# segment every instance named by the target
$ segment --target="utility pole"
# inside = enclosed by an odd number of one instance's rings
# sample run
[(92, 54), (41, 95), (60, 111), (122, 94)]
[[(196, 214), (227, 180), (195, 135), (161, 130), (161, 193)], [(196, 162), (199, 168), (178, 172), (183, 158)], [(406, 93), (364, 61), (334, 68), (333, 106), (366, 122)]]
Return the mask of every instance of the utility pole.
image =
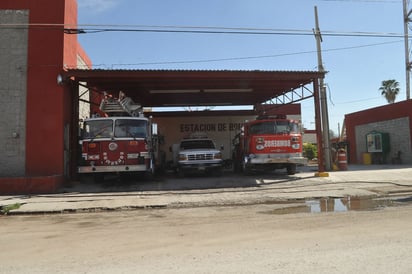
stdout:
[[(331, 170), (331, 151), (330, 146), (329, 125), (328, 110), (327, 106), (326, 89), (324, 83), (324, 79), (320, 77), (319, 82), (320, 95), (321, 113), (322, 130), (323, 140), (323, 144), (324, 150), (325, 168), (326, 172)], [(318, 66), (318, 71), (324, 73), (325, 71), (323, 65), (322, 57), (321, 52), (321, 45), (322, 39), (320, 31), (318, 19), (317, 6), (314, 7), (315, 15), (315, 21), (316, 29), (314, 30), (315, 34), (316, 42), (317, 46)]]
[(403, 5), (404, 25), (404, 32), (405, 50), (405, 54), (406, 74), (406, 99), (409, 100), (410, 98), (410, 75), (411, 65), (410, 60), (409, 39), (408, 30), (409, 26), (409, 22), (411, 22), (410, 16), (412, 11), (408, 8), (407, 0), (403, 0)]

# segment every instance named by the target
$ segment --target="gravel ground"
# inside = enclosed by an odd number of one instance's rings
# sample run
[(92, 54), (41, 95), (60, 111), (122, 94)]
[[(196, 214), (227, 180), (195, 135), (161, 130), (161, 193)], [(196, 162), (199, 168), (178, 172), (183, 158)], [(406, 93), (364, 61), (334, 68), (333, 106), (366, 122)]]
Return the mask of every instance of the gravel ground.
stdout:
[(412, 205), (398, 206), (369, 211), (352, 211), (342, 212), (278, 214), (276, 205), (262, 205), (161, 209), (150, 209), (99, 213), (22, 216), (0, 216), (0, 262), (0, 273), (412, 273)]

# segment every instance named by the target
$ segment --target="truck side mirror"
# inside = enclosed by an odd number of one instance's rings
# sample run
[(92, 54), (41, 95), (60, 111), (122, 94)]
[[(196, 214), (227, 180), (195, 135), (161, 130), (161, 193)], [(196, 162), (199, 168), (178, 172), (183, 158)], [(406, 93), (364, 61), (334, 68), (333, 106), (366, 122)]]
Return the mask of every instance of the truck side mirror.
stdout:
[(153, 135), (157, 135), (158, 133), (158, 127), (156, 123), (153, 123), (152, 126), (152, 133)]

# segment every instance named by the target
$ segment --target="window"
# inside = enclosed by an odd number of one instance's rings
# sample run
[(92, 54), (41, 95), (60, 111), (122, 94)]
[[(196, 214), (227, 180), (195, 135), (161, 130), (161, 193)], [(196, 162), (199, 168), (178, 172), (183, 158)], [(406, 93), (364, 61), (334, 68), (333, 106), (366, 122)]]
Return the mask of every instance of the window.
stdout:
[(283, 134), (298, 133), (298, 125), (295, 123), (290, 121), (284, 120), (280, 121), (265, 121), (258, 123), (253, 124), (250, 126), (249, 133), (253, 135), (258, 134)]
[(131, 119), (118, 119), (115, 123), (115, 132), (114, 136), (119, 138), (123, 137), (142, 138), (146, 138), (148, 130), (147, 129), (147, 121), (145, 120)]
[(94, 120), (86, 121), (84, 124), (83, 138), (89, 138), (93, 139), (100, 138), (111, 138), (113, 135), (113, 121), (110, 119), (104, 119), (100, 120)]
[(215, 147), (215, 146), (212, 140), (191, 140), (189, 141), (182, 141), (180, 147), (182, 150), (193, 149), (214, 149)]

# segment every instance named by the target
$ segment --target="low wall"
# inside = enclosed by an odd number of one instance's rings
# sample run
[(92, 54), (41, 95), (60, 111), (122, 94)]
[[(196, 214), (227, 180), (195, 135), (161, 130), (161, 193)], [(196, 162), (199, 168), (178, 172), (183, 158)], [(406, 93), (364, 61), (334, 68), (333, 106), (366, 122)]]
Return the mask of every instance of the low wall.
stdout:
[(63, 185), (64, 179), (62, 176), (40, 176), (38, 177), (20, 177), (0, 178), (0, 195), (14, 195), (35, 194), (56, 193), (61, 186)]

